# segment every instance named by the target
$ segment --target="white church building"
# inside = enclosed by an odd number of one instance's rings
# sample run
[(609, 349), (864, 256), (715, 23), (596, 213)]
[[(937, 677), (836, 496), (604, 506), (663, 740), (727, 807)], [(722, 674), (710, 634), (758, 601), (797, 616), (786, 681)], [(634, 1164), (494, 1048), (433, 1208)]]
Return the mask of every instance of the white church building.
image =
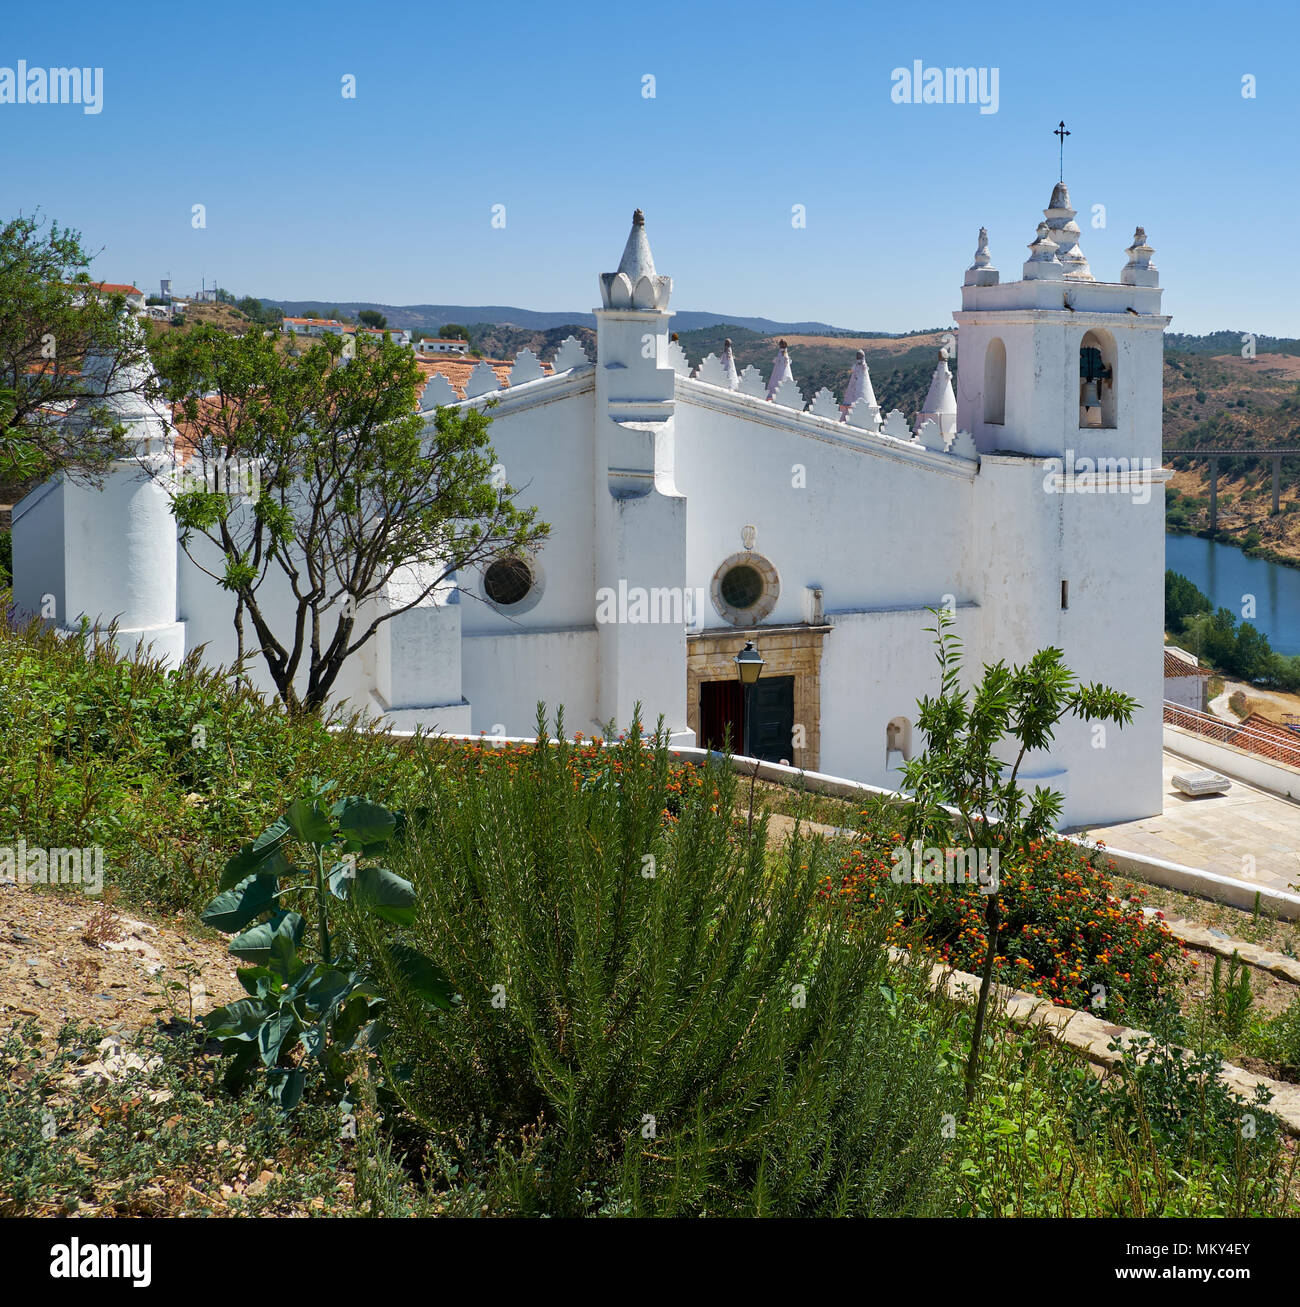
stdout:
[[(1026, 761), (1021, 778), (1064, 794), (1063, 825), (1114, 823), (1161, 811), (1164, 474), (1161, 468), (1163, 314), (1152, 250), (1140, 228), (1116, 281), (1096, 280), (1082, 252), (1067, 187), (1056, 185), (1018, 280), (1004, 280), (992, 264), (984, 231), (956, 313), (956, 386), (943, 350), (921, 414), (881, 413), (861, 354), (840, 398), (823, 389), (808, 403), (784, 347), (766, 380), (752, 367), (738, 373), (728, 348), (693, 371), (671, 333), (671, 279), (657, 272), (639, 210), (617, 271), (600, 276), (595, 360), (570, 338), (548, 372), (525, 350), (505, 383), (481, 364), (460, 398), (440, 375), (424, 389), (422, 409), (496, 401), (489, 438), (509, 480), (552, 530), (536, 558), (500, 558), (385, 623), (339, 678), (339, 696), (404, 728), (531, 735), (538, 701), (563, 709), (568, 732), (626, 727), (638, 702), (649, 726), (661, 715), (678, 742), (720, 745), (728, 727), (739, 750), (746, 710), (732, 658), (752, 639), (766, 663), (752, 702), (751, 751), (769, 759), (894, 788), (900, 764), (924, 745), (915, 726), (918, 698), (939, 692), (930, 608), (949, 608), (972, 675), (987, 661), (1023, 662), (1043, 646), (1059, 646), (1074, 674), (1132, 693), (1142, 706), (1127, 728), (1064, 722), (1049, 753)], [(232, 600), (180, 550), (168, 504), (128, 459), (98, 489), (55, 478), (14, 507), (15, 604), (67, 627), (118, 620), (118, 639), (176, 660), (201, 643), (214, 664), (235, 660)], [(141, 402), (119, 408), (140, 449), (168, 459), (169, 431)]]

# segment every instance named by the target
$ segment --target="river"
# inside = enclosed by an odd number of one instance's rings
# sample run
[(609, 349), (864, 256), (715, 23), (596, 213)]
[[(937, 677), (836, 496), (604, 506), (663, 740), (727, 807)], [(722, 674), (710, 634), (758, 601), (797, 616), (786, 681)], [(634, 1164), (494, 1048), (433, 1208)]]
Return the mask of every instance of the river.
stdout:
[(1167, 534), (1166, 539), (1166, 567), (1185, 576), (1210, 598), (1215, 608), (1226, 607), (1242, 620), (1243, 596), (1254, 595), (1256, 616), (1246, 619), (1266, 636), (1274, 652), (1290, 655), (1300, 654), (1300, 569), (1280, 565), (1246, 556), (1240, 548), (1189, 535)]

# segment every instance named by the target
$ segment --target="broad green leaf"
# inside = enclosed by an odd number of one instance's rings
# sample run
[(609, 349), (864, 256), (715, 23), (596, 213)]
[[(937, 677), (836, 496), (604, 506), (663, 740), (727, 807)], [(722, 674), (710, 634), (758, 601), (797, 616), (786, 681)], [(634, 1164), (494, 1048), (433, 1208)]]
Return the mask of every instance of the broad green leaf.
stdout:
[(357, 1035), (369, 1018), (369, 1002), (364, 995), (353, 992), (338, 1009), (333, 1022), (333, 1039), (337, 1046), (346, 1051), (350, 1049)]
[(296, 836), (301, 840), (318, 845), (329, 843), (333, 835), (328, 819), (315, 802), (305, 799), (297, 799), (286, 811), (283, 818)]
[(274, 937), (279, 934), (288, 935), (295, 947), (301, 943), (306, 925), (304, 918), (295, 911), (279, 911), (267, 921), (256, 924), (232, 939), (229, 945), (230, 954), (264, 966), (269, 961), (271, 944)]
[(201, 921), (230, 935), (239, 931), (263, 912), (274, 906), (278, 885), (277, 877), (253, 874), (218, 896), (202, 911)]
[(286, 1004), (273, 1011), (258, 1029), (257, 1039), (259, 1052), (264, 1065), (269, 1068), (275, 1066), (286, 1046), (292, 1049), (298, 1027), (298, 1018), (291, 1006)]
[(256, 998), (247, 998), (211, 1011), (202, 1018), (203, 1024), (215, 1039), (254, 1040), (257, 1031), (266, 1019), (268, 1009), (264, 1001)]
[(352, 975), (333, 968), (318, 970), (310, 985), (301, 991), (307, 1007), (315, 1012), (323, 1014), (333, 1007), (341, 998), (350, 992), (353, 984)]
[(453, 987), (442, 969), (417, 950), (407, 945), (398, 943), (388, 946), (388, 954), (401, 979), (419, 997), (430, 1005), (449, 1011), (453, 1009)]
[(415, 893), (411, 882), (384, 868), (363, 867), (358, 869), (353, 890), (354, 901), (381, 917), (398, 925), (409, 926), (414, 922)]
[(301, 1100), (307, 1072), (301, 1067), (294, 1068), (280, 1068), (268, 1071), (268, 1088), (272, 1098), (278, 1103), (282, 1111), (290, 1112)]
[(365, 847), (385, 844), (393, 835), (397, 824), (395, 814), (388, 809), (363, 797), (347, 797), (335, 803), (331, 811), (338, 820), (341, 833), (350, 841)]
[(273, 989), (278, 990), (281, 982), (265, 965), (239, 969), (236, 970), (237, 979), (246, 992), (256, 998), (265, 998)]
[(274, 933), (268, 944), (267, 966), (278, 979), (286, 983), (294, 979), (305, 966), (296, 956), (296, 942), (291, 935), (283, 933)]
[(346, 901), (350, 896), (351, 885), (355, 881), (357, 873), (356, 861), (352, 858), (345, 858), (333, 866), (327, 873), (327, 883), (331, 894), (338, 899)]
[(240, 1046), (234, 1055), (223, 1079), (223, 1083), (229, 1092), (238, 1093), (248, 1071), (257, 1059), (257, 1046), (250, 1042)]
[(227, 863), (218, 885), (219, 890), (229, 889), (254, 872), (266, 875), (283, 875), (289, 870), (282, 846), (289, 833), (289, 827), (284, 818), (280, 818), (250, 844), (244, 846)]

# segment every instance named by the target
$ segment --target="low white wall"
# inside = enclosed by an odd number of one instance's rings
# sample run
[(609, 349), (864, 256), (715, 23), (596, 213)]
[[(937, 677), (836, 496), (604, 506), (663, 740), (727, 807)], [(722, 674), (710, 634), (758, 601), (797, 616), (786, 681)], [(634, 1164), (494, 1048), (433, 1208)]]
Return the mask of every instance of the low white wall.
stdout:
[[(1300, 895), (1112, 847), (1098, 850), (1084, 838), (1070, 835), (1056, 835), (1087, 850), (1101, 852), (1123, 875), (1247, 910), (1254, 910), (1257, 900), (1262, 909), (1284, 920), (1300, 920)], [(897, 799), (906, 804), (907, 795), (870, 784), (814, 772), (801, 772), (796, 768), (778, 763), (758, 762), (757, 778), (778, 784), (799, 785), (809, 791), (847, 799), (868, 795)], [(469, 740), (498, 747), (510, 744), (534, 744), (534, 737), (489, 737), (447, 732), (443, 738)], [(670, 751), (684, 760), (700, 766), (711, 757), (722, 760), (723, 754), (692, 746), (670, 745)], [(732, 764), (743, 780), (753, 774), (755, 760), (733, 755)], [(409, 731), (395, 730), (392, 735), (409, 735)]]
[(1300, 798), (1300, 772), (1229, 745), (1213, 741), (1199, 734), (1166, 723), (1164, 727), (1164, 746), (1167, 751), (1276, 795), (1294, 800)]

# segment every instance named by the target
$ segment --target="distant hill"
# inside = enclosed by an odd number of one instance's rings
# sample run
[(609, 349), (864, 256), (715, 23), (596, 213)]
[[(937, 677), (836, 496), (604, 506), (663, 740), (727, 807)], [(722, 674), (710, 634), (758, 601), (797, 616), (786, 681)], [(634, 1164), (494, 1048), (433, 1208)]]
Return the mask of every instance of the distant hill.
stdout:
[[(263, 304), (276, 306), (287, 316), (328, 316), (328, 309), (338, 309), (353, 319), (361, 309), (374, 309), (384, 314), (392, 326), (435, 333), (438, 328), (449, 323), (488, 323), (535, 330), (548, 330), (568, 325), (578, 325), (595, 329), (594, 313), (581, 311), (563, 312), (536, 311), (513, 306), (417, 305), (394, 306), (373, 302), (347, 302), (329, 299), (293, 301), (262, 299)], [(676, 311), (673, 320), (674, 329), (683, 332), (725, 324), (740, 326), (761, 334), (881, 334), (877, 333), (854, 333), (817, 321), (781, 322), (759, 317), (742, 317), (699, 311)]]

